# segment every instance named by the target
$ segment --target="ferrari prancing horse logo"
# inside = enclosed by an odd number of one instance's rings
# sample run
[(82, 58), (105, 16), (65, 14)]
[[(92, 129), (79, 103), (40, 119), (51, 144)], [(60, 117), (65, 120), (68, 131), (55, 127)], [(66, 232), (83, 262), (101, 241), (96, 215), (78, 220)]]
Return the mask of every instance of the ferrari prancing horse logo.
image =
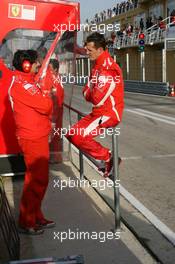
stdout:
[(11, 11), (12, 11), (12, 15), (15, 17), (19, 16), (20, 12), (20, 7), (16, 5), (13, 5)]
[(8, 17), (13, 18), (20, 19), (22, 15), (22, 5), (18, 4), (9, 4), (9, 12)]
[(32, 5), (27, 5), (17, 4), (9, 3), (8, 14), (8, 18), (16, 19), (29, 20), (33, 20), (33, 22), (36, 18), (36, 6)]

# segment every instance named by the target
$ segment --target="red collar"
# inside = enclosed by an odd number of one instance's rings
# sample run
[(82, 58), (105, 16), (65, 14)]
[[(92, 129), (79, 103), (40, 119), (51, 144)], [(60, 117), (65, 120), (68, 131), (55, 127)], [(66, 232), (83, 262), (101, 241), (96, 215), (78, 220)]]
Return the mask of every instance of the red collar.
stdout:
[(33, 73), (27, 73), (20, 71), (16, 70), (15, 69), (14, 74), (16, 77), (20, 77), (20, 79), (23, 79), (27, 81), (32, 80), (34, 80), (35, 74)]
[(106, 50), (96, 59), (95, 66), (96, 67), (98, 68), (104, 64), (104, 60), (109, 57), (110, 57), (110, 53), (109, 55), (108, 50)]

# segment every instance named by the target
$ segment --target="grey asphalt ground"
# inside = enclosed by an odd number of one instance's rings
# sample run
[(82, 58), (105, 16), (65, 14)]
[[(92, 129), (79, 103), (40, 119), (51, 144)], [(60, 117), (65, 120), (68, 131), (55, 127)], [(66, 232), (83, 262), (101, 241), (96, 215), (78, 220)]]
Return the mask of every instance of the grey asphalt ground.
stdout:
[[(111, 231), (114, 226), (114, 215), (112, 211), (95, 191), (90, 187), (81, 188), (77, 186), (71, 187), (69, 180), (74, 181), (75, 185), (79, 179), (79, 174), (76, 168), (68, 161), (61, 164), (50, 165), (50, 179), (49, 186), (43, 204), (43, 210), (44, 214), (47, 218), (52, 219), (57, 223), (54, 228), (45, 230), (43, 235), (35, 236), (20, 234), (21, 246), (21, 260), (30, 259), (48, 258), (49, 257), (61, 258), (74, 255), (83, 255), (85, 264), (137, 264), (155, 264), (157, 263), (143, 247), (126, 227), (122, 223), (122, 232), (115, 236)], [(5, 177), (4, 182), (6, 193), (16, 220), (17, 222), (19, 204), (23, 183), (23, 177)], [(5, 250), (2, 251), (2, 243), (0, 243), (0, 263), (4, 264)], [(61, 184), (65, 187), (61, 190)], [(67, 187), (64, 185), (67, 181)]]
[[(124, 112), (122, 124), (120, 124), (119, 149), (120, 156), (124, 159), (120, 171), (120, 177), (122, 186), (128, 190), (133, 195), (147, 208), (165, 224), (175, 232), (175, 222), (174, 220), (175, 214), (175, 135), (174, 131), (175, 125), (175, 98), (155, 96), (132, 93), (126, 93), (125, 96), (125, 112)], [(76, 108), (83, 112), (89, 112), (91, 109), (91, 105), (84, 100), (81, 92), (83, 87), (75, 86), (72, 95), (70, 86), (65, 86), (66, 102), (72, 101), (72, 107)], [(109, 136), (104, 139), (98, 139), (105, 145), (111, 147), (111, 139)], [(65, 126), (68, 124), (69, 114), (67, 110), (65, 110)], [(76, 120), (76, 114), (71, 114), (72, 122), (73, 124)]]

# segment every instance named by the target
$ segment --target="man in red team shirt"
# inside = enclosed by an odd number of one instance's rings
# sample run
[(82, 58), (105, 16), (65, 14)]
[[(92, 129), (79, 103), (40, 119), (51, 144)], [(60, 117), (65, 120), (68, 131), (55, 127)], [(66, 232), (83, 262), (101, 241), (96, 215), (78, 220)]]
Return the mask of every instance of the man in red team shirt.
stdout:
[[(64, 93), (64, 89), (62, 85), (61, 79), (59, 75), (59, 61), (56, 59), (51, 59), (49, 65), (52, 78), (52, 91), (53, 111), (53, 116), (52, 120), (54, 124), (54, 126), (51, 140), (50, 144), (50, 148), (53, 154), (51, 157), (50, 162), (53, 163), (61, 162), (62, 160), (62, 141), (61, 134), (60, 132), (62, 128), (63, 122), (63, 111)], [(56, 133), (56, 131), (59, 131), (59, 133)]]
[[(43, 82), (44, 90), (43, 92), (52, 96), (53, 106), (52, 123), (53, 127), (52, 132), (50, 136), (50, 149), (51, 153), (50, 158), (50, 163), (54, 163), (61, 162), (62, 160), (62, 140), (60, 135), (61, 127), (62, 129), (63, 111), (64, 91), (59, 74), (59, 61), (56, 59), (51, 59), (49, 63), (49, 65), (46, 72), (46, 76)], [(42, 64), (47, 54), (47, 50), (45, 47), (41, 47), (37, 50), (39, 61)]]
[(104, 147), (98, 142), (94, 141), (94, 136), (100, 135), (100, 130), (105, 128), (114, 127), (120, 123), (122, 116), (124, 105), (124, 86), (123, 81), (122, 72), (119, 66), (114, 61), (106, 49), (106, 42), (104, 36), (96, 32), (87, 37), (86, 45), (85, 47), (91, 61), (94, 61), (94, 65), (92, 71), (89, 82), (83, 89), (83, 94), (86, 100), (87, 101), (93, 104), (92, 112), (90, 114), (83, 118), (70, 129), (67, 135), (68, 139), (83, 152), (88, 154), (96, 159), (105, 161), (105, 168), (104, 177), (109, 177), (112, 169), (113, 164), (110, 150)]
[(20, 50), (15, 53), (13, 61), (13, 65), (15, 69), (12, 83), (9, 89), (9, 95), (14, 114), (16, 126), (16, 133), (19, 144), (23, 152), (26, 166), (26, 171), (23, 191), (20, 205), (19, 226), (21, 232), (33, 235), (35, 235), (43, 233), (43, 229), (54, 226), (54, 222), (50, 220), (46, 220), (41, 210), (41, 204), (48, 185), (48, 168), (49, 150), (48, 137), (51, 127), (50, 117), (52, 113), (52, 101), (50, 97), (42, 92), (43, 87), (35, 84), (34, 78), (40, 64), (37, 60), (37, 51), (28, 51)]

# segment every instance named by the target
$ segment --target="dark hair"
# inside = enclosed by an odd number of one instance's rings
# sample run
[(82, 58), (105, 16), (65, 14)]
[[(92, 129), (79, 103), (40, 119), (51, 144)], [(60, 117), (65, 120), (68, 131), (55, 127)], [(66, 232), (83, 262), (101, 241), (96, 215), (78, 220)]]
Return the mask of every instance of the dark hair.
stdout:
[(13, 62), (13, 66), (14, 66), (16, 70), (23, 71), (23, 69), (22, 65), (25, 60), (28, 60), (31, 64), (35, 63), (38, 57), (37, 52), (34, 50), (17, 50), (14, 55)]
[(86, 44), (90, 42), (94, 42), (94, 46), (97, 48), (98, 48), (102, 47), (105, 51), (106, 47), (106, 41), (104, 35), (97, 32), (95, 32), (93, 33), (87, 37)]
[(59, 70), (59, 61), (56, 59), (51, 59), (50, 62), (51, 65), (52, 63), (53, 69)]
[(27, 52), (29, 55), (31, 59), (30, 60), (30, 61), (32, 64), (36, 62), (38, 58), (38, 54), (37, 51), (29, 49), (28, 51), (27, 49)]

